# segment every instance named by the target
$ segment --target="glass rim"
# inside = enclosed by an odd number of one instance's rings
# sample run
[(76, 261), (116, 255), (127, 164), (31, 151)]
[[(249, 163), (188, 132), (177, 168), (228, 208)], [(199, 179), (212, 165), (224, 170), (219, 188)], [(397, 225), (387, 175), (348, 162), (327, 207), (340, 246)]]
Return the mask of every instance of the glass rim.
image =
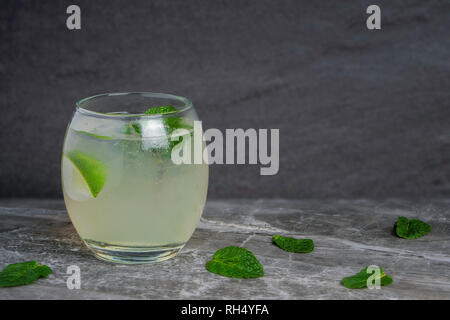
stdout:
[[(91, 96), (84, 98), (80, 100), (75, 103), (77, 112), (80, 112), (86, 115), (104, 118), (117, 119), (144, 118), (154, 118), (167, 117), (178, 116), (183, 113), (191, 109), (193, 106), (192, 102), (188, 99), (184, 97), (171, 94), (162, 93), (146, 92), (140, 92), (120, 92), (104, 93)], [(164, 115), (156, 114), (135, 113), (108, 113), (96, 111), (91, 110), (82, 106), (86, 102), (95, 99), (106, 97), (123, 96), (127, 95), (138, 95), (151, 98), (157, 98), (170, 99), (175, 100), (182, 103), (183, 107), (175, 112), (168, 114)]]

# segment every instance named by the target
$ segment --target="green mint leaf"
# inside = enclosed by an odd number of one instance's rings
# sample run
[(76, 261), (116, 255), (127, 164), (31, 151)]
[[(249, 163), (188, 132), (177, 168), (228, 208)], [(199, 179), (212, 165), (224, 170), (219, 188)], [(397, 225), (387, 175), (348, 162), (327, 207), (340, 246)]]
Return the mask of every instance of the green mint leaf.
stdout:
[(133, 132), (132, 133), (132, 128), (131, 124), (126, 124), (122, 132), (123, 133), (127, 135), (131, 135)]
[(131, 122), (133, 123), (127, 123), (124, 127), (122, 131), (122, 133), (128, 135), (132, 135), (136, 134), (139, 136), (143, 135), (142, 134), (141, 124), (136, 122)]
[[(352, 276), (348, 277), (342, 279), (342, 284), (346, 287), (350, 289), (357, 289), (366, 288), (367, 286), (367, 280), (373, 275), (375, 271), (371, 273), (367, 273), (367, 271), (368, 267), (367, 267), (363, 269), (358, 273)], [(392, 277), (384, 273), (383, 269), (380, 266), (380, 274), (378, 277), (380, 280), (380, 284), (381, 286), (385, 286), (391, 284), (393, 281)]]
[(133, 123), (132, 122), (131, 127), (134, 131), (135, 132), (140, 135), (142, 134), (142, 132), (141, 125), (138, 123)]
[[(168, 139), (167, 146), (158, 148), (151, 148), (151, 151), (158, 157), (163, 159), (170, 158), (171, 152), (174, 147), (183, 141), (183, 137), (179, 137), (177, 141), (172, 141), (171, 136), (173, 132), (177, 129), (185, 129), (189, 131), (192, 131), (192, 126), (186, 123), (183, 118), (177, 116), (173, 116), (160, 119), (164, 125), (165, 130)], [(147, 115), (171, 115), (179, 111), (173, 106), (167, 105), (168, 106), (153, 107), (148, 109), (145, 113)], [(143, 133), (142, 124), (137, 122), (132, 123), (128, 123), (124, 128), (122, 132), (128, 135), (136, 135), (142, 137)]]
[(213, 273), (232, 278), (256, 278), (264, 276), (264, 271), (263, 267), (252, 252), (244, 248), (233, 246), (229, 246), (216, 251), (211, 260), (206, 263), (206, 269)]
[[(180, 128), (184, 128), (188, 129), (192, 128), (192, 127), (184, 123), (183, 119), (181, 117), (175, 116), (176, 117), (172, 117), (164, 118), (163, 121), (167, 131), (170, 135), (173, 131)], [(168, 106), (164, 106), (149, 108), (145, 113), (145, 114), (150, 115), (169, 115), (177, 112), (178, 110), (174, 107), (170, 105), (166, 105)]]
[(396, 232), (399, 237), (407, 239), (416, 239), (421, 237), (425, 235), (430, 232), (431, 228), (429, 224), (417, 219), (409, 219), (409, 220), (405, 217), (399, 217), (396, 223)]
[(49, 267), (44, 265), (39, 265), (35, 260), (26, 262), (11, 264), (4, 268), (2, 272), (0, 272), (0, 287), (9, 287), (25, 285), (29, 284), (37, 280), (42, 277), (43, 278), (47, 277), (52, 271)]
[(122, 133), (128, 135), (133, 134), (133, 130), (134, 131), (132, 124), (131, 126), (131, 123), (127, 123), (123, 128)]
[(152, 114), (159, 115), (163, 115), (172, 114), (177, 112), (177, 109), (174, 107), (170, 105), (165, 106), (153, 107), (146, 110), (145, 114), (148, 115), (154, 115)]
[(279, 235), (274, 235), (272, 238), (274, 244), (275, 244), (282, 249), (289, 252), (298, 253), (308, 253), (313, 251), (314, 249), (314, 242), (310, 239), (298, 239), (287, 237), (286, 237)]
[[(168, 118), (164, 118), (163, 121), (165, 127), (168, 134), (170, 134), (177, 129), (182, 128), (188, 129), (192, 129), (192, 126), (186, 124), (181, 117), (170, 117)], [(148, 109), (145, 113), (147, 115), (167, 115), (172, 114), (177, 112), (177, 109), (169, 105), (167, 106), (153, 107)], [(123, 133), (127, 134), (131, 134), (135, 133), (142, 136), (142, 129), (140, 123), (129, 123), (124, 127)], [(178, 143), (176, 140), (174, 144)]]
[(126, 134), (127, 135), (131, 135), (135, 133), (139, 135), (143, 134), (142, 133), (141, 126), (139, 123), (127, 123), (123, 129), (122, 133)]
[(41, 265), (34, 269), (38, 273), (41, 278), (45, 278), (46, 277), (52, 273), (52, 271), (49, 266), (43, 265)]

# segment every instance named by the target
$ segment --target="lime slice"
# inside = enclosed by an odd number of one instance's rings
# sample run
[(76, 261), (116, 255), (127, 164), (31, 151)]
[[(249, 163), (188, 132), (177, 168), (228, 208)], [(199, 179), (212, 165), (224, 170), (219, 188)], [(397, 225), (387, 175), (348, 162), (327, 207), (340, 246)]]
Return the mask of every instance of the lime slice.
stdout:
[(75, 200), (84, 201), (89, 199), (96, 198), (102, 189), (106, 180), (106, 169), (104, 164), (92, 157), (82, 152), (75, 150), (64, 153), (62, 162), (63, 170), (63, 181), (64, 187), (69, 196)]

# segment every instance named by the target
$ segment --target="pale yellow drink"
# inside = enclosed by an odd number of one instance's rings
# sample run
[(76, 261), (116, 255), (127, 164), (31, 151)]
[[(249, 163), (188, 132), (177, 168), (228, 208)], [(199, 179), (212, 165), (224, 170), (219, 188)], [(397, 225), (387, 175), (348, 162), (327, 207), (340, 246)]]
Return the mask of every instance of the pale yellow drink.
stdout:
[[(147, 136), (143, 133), (129, 132), (133, 127), (127, 122), (110, 123), (96, 119), (90, 119), (80, 116), (74, 118), (67, 132), (63, 153), (62, 170), (63, 193), (67, 209), (74, 226), (80, 236), (99, 258), (112, 261), (128, 263), (138, 263), (156, 260), (164, 260), (176, 255), (192, 235), (201, 216), (206, 199), (208, 180), (208, 164), (187, 164), (175, 165), (170, 158), (170, 148), (166, 148), (168, 142), (167, 137), (161, 135)], [(160, 120), (153, 120), (153, 125), (141, 122), (139, 131), (145, 131), (145, 127), (152, 126)]]

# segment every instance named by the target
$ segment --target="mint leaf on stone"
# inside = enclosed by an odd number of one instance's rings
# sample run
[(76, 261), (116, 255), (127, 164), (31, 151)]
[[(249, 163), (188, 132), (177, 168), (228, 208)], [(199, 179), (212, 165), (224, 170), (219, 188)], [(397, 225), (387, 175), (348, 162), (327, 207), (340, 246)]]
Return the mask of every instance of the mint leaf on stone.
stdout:
[(256, 257), (248, 250), (244, 248), (233, 246), (229, 246), (216, 251), (211, 260), (206, 263), (206, 269), (211, 272), (217, 274), (227, 277), (236, 278), (256, 278), (264, 276), (264, 271), (263, 267)]
[(313, 251), (314, 249), (314, 244), (313, 240), (309, 239), (296, 239), (294, 238), (286, 237), (279, 235), (274, 235), (272, 238), (274, 244), (275, 244), (282, 249), (289, 252), (298, 253), (308, 253)]
[(0, 287), (9, 287), (25, 285), (29, 284), (37, 280), (42, 277), (43, 278), (47, 277), (52, 271), (49, 267), (44, 265), (39, 265), (35, 260), (26, 262), (11, 264), (4, 268), (2, 272), (0, 272)]
[(38, 273), (41, 278), (45, 278), (46, 277), (52, 273), (52, 271), (49, 266), (43, 265), (41, 265), (34, 269)]
[(405, 217), (399, 217), (396, 223), (396, 233), (399, 237), (407, 239), (416, 239), (421, 237), (429, 233), (431, 229), (430, 225), (420, 220), (416, 219), (409, 219), (409, 220)]
[[(367, 286), (367, 281), (374, 273), (375, 272), (369, 273), (367, 273), (367, 271), (368, 267), (367, 267), (363, 269), (358, 273), (352, 276), (348, 277), (342, 279), (342, 284), (346, 287), (350, 289), (357, 289), (366, 288)], [(383, 269), (380, 266), (380, 273), (378, 277), (380, 280), (380, 286), (385, 286), (391, 284), (393, 281), (392, 277), (384, 273)], [(373, 279), (374, 280), (377, 278)]]

